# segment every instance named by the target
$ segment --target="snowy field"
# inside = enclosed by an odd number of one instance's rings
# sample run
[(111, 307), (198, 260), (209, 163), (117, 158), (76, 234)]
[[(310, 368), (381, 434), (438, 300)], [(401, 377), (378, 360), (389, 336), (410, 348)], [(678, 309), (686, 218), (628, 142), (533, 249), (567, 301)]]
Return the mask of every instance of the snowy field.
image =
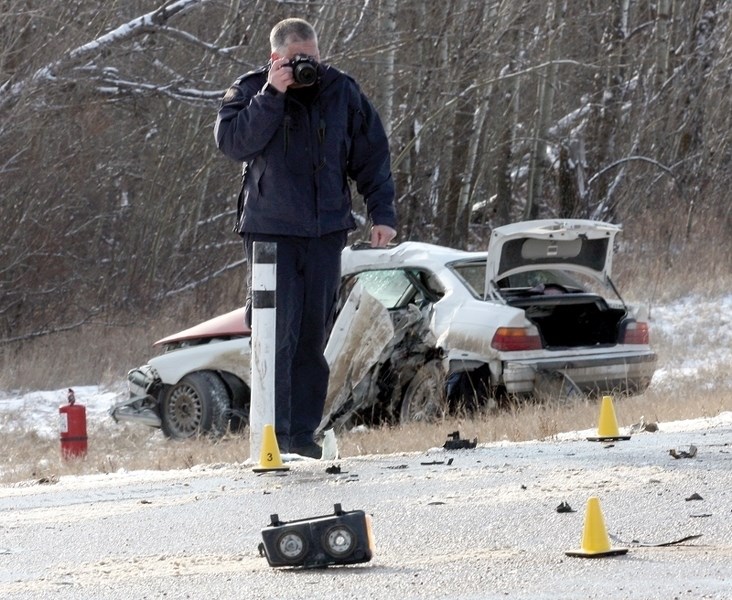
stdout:
[[(246, 463), (205, 465), (177, 471), (138, 471), (61, 478), (43, 483), (34, 480), (0, 487), (0, 599), (144, 598), (467, 598), (576, 599), (602, 598), (663, 599), (732, 599), (732, 411), (711, 418), (659, 423), (659, 432), (633, 434), (630, 440), (604, 444), (585, 440), (596, 431), (566, 432), (549, 440), (480, 444), (476, 450), (446, 451), (439, 447), (422, 452), (338, 459), (341, 473), (325, 473), (329, 462), (306, 460), (291, 463), (288, 473), (256, 475)], [(271, 569), (256, 548), (273, 512), (285, 521), (328, 514), (337, 502), (346, 510), (361, 509), (373, 516), (377, 555), (364, 565), (300, 571)], [(679, 330), (683, 359), (660, 369), (652, 385), (660, 389), (713, 370), (718, 375), (713, 383), (729, 390), (732, 373), (732, 300), (731, 296), (706, 307), (698, 298), (653, 309), (653, 326), (668, 344)], [(4, 431), (20, 426), (57, 439), (59, 407), (66, 399), (66, 389), (18, 395), (8, 392), (0, 393), (0, 421)], [(629, 548), (624, 556), (596, 559), (570, 558), (564, 552), (581, 548), (586, 502), (592, 496), (600, 499), (606, 530), (614, 548)], [(118, 391), (89, 386), (75, 388), (78, 401), (87, 406), (90, 430), (118, 427), (105, 414)], [(668, 451), (682, 452), (697, 448), (693, 457), (675, 459)], [(567, 503), (575, 512), (557, 512), (559, 504)], [(709, 322), (724, 318), (710, 333)]]

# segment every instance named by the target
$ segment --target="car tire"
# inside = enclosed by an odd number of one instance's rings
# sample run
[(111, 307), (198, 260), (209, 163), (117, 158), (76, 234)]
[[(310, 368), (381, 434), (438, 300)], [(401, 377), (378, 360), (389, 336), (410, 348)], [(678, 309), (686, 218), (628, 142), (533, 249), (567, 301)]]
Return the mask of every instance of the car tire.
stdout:
[(560, 371), (540, 371), (536, 374), (534, 395), (534, 399), (540, 403), (546, 404), (557, 403), (569, 403), (580, 400), (585, 400), (587, 397), (569, 377)]
[(448, 411), (448, 405), (445, 387), (446, 375), (442, 360), (432, 360), (421, 367), (410, 382), (403, 396), (400, 412), (400, 423), (404, 424), (415, 421), (422, 422), (435, 422), (443, 419)]
[(230, 399), (225, 385), (218, 375), (209, 371), (202, 371), (186, 375), (176, 384), (169, 387), (163, 394), (161, 410), (161, 427), (165, 435), (173, 439), (186, 439), (206, 435), (219, 438), (225, 432), (230, 408)]

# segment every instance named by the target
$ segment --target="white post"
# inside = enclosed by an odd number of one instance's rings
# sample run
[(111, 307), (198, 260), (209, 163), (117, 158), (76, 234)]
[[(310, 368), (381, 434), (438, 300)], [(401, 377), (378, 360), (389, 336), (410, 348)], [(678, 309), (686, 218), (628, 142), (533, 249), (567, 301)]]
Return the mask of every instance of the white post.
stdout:
[(250, 429), (250, 459), (255, 463), (259, 460), (264, 426), (268, 424), (275, 427), (275, 361), (276, 339), (276, 268), (277, 246), (275, 242), (253, 242), (253, 264), (249, 265), (252, 270), (252, 295), (251, 378)]

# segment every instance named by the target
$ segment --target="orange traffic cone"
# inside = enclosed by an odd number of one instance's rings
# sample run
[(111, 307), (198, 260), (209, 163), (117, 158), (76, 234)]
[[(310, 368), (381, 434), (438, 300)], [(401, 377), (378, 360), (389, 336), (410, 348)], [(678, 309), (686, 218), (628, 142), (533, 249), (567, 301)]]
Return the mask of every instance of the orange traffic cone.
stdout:
[(621, 436), (619, 431), (611, 396), (604, 396), (602, 399), (599, 421), (597, 432), (597, 436), (587, 437), (588, 441), (608, 441), (629, 440), (631, 436)]
[(592, 558), (621, 555), (628, 552), (628, 548), (612, 548), (606, 528), (598, 497), (590, 497), (587, 502), (582, 538), (581, 549), (574, 551), (568, 551), (564, 553), (568, 556)]
[(258, 466), (252, 469), (255, 472), (280, 471), (286, 471), (290, 468), (283, 465), (276, 437), (273, 426), (269, 424), (265, 424), (263, 430), (262, 440), (260, 452), (260, 457)]

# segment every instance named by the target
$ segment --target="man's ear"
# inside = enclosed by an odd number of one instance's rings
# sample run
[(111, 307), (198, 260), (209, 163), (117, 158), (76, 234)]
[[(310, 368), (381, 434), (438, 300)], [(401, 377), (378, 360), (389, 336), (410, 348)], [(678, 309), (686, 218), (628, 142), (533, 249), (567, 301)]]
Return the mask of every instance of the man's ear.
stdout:
[(271, 60), (274, 61), (278, 59), (282, 58), (278, 53), (273, 51), (270, 56)]

